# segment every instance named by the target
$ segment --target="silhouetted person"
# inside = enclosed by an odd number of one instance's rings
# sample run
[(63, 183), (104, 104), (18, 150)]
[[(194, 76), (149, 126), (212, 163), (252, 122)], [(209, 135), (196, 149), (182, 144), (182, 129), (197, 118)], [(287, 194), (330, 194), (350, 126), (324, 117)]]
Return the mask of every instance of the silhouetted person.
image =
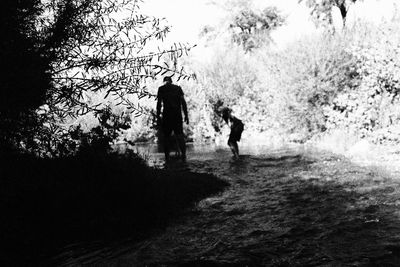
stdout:
[(181, 152), (182, 161), (186, 159), (186, 147), (183, 132), (182, 109), (184, 114), (184, 119), (187, 124), (189, 124), (189, 122), (186, 102), (184, 98), (184, 94), (180, 86), (174, 85), (171, 78), (167, 76), (163, 78), (164, 84), (163, 86), (159, 87), (157, 97), (157, 117), (160, 122), (161, 107), (163, 108), (162, 115), (162, 130), (165, 138), (164, 142), (164, 146), (165, 160), (168, 161), (169, 159), (169, 151), (170, 153), (169, 141), (173, 130), (177, 139), (178, 145)]
[(241, 120), (232, 115), (232, 109), (225, 107), (224, 107), (220, 109), (222, 117), (226, 123), (230, 126), (231, 130), (228, 141), (228, 145), (233, 153), (233, 157), (236, 159), (240, 158), (239, 157), (239, 153), (238, 142), (240, 141), (242, 133), (244, 129), (244, 125)]

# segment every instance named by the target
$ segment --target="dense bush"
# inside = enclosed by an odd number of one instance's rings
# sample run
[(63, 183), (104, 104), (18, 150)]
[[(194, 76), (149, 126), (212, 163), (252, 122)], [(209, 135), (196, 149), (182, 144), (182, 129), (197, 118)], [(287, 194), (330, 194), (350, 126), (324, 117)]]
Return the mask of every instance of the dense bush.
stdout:
[[(188, 104), (191, 124), (187, 128), (188, 138), (201, 142), (214, 140), (220, 136), (226, 135), (228, 130), (215, 112), (221, 104), (231, 107), (236, 115), (245, 122), (245, 137), (255, 134), (280, 136), (289, 141), (304, 142), (316, 135), (342, 129), (362, 138), (378, 143), (399, 141), (400, 101), (400, 41), (399, 30), (395, 20), (378, 25), (371, 25), (365, 22), (360, 22), (352, 28), (334, 34), (317, 32), (312, 35), (302, 37), (280, 50), (263, 47), (248, 52), (241, 46), (233, 43), (228, 46), (224, 41), (224, 48), (215, 40), (205, 47), (202, 58), (188, 58), (185, 63), (197, 76), (197, 80), (178, 82), (184, 90)], [(124, 138), (131, 140), (156, 140), (157, 136), (152, 113), (155, 107), (155, 97), (140, 102), (147, 114), (137, 118), (132, 118), (133, 123), (128, 130), (124, 131)], [(159, 85), (156, 81), (149, 85), (154, 95)]]
[(279, 105), (280, 109), (275, 109), (272, 113), (277, 115), (276, 120), (280, 122), (282, 127), (286, 129), (290, 134), (298, 134), (297, 141), (302, 141), (312, 135), (326, 130), (325, 122), (326, 118), (323, 113), (323, 108), (331, 103), (337, 94), (339, 92), (353, 86), (351, 77), (353, 74), (354, 68), (351, 54), (347, 53), (345, 49), (347, 45), (345, 38), (340, 36), (320, 35), (308, 37), (291, 44), (284, 50), (269, 56), (265, 63), (269, 66), (268, 73), (276, 83), (276, 87), (272, 89), (273, 91), (275, 105)]
[[(352, 86), (351, 80), (354, 70), (352, 55), (346, 51), (346, 44), (344, 38), (336, 38), (328, 36), (315, 36), (300, 40), (290, 45), (283, 51), (270, 51), (264, 48), (248, 54), (239, 47), (233, 45), (230, 49), (224, 50), (217, 49), (208, 61), (197, 63), (196, 67), (198, 75), (197, 85), (188, 86), (189, 96), (195, 91), (203, 93), (203, 98), (196, 97), (196, 104), (208, 111), (208, 120), (198, 121), (200, 128), (205, 128), (205, 124), (210, 120), (207, 133), (214, 133), (214, 138), (222, 127), (222, 122), (215, 114), (215, 106), (222, 102), (232, 108), (237, 116), (243, 120), (246, 126), (246, 132), (255, 134), (273, 131), (278, 135), (283, 133), (295, 136), (296, 141), (303, 141), (311, 135), (326, 130), (325, 123), (326, 119), (323, 113), (323, 107), (331, 103), (338, 92)], [(195, 130), (198, 125), (194, 125)]]
[[(255, 129), (265, 125), (265, 108), (270, 98), (267, 91), (263, 90), (263, 86), (260, 78), (262, 74), (260, 62), (255, 59), (252, 54), (246, 53), (240, 47), (233, 45), (229, 50), (216, 50), (207, 62), (198, 63), (198, 73), (197, 90), (203, 93), (201, 100), (205, 102), (198, 102), (191, 104), (194, 106), (198, 105), (203, 107), (203, 118), (208, 111), (208, 118), (201, 122), (203, 128), (210, 128), (205, 132), (218, 134), (223, 127), (223, 122), (216, 113), (217, 108), (222, 105), (230, 106), (238, 117), (244, 120), (247, 129)], [(191, 96), (193, 95), (193, 87), (188, 86), (188, 97), (192, 99), (200, 99)]]
[(340, 127), (349, 128), (361, 138), (367, 138), (374, 142), (380, 143), (389, 141), (394, 142), (400, 141), (400, 136), (398, 131), (400, 118), (399, 114), (400, 92), (400, 48), (398, 27), (392, 24), (387, 23), (382, 25), (378, 28), (374, 25), (360, 26), (356, 29), (357, 37), (352, 40), (347, 50), (353, 57), (355, 64), (355, 73), (352, 80), (355, 86), (347, 88), (338, 95), (330, 106), (325, 108), (325, 113), (328, 119), (327, 126), (329, 129)]
[[(263, 48), (248, 54), (239, 49), (217, 50), (210, 60), (197, 67), (200, 77), (198, 84), (205, 93), (204, 103), (197, 103), (206, 107), (214, 105), (219, 100), (232, 107), (237, 115), (245, 121), (247, 132), (261, 133), (272, 130), (276, 134), (286, 134), (291, 141), (304, 141), (322, 132), (343, 128), (375, 142), (398, 141), (399, 115), (399, 71), (400, 65), (399, 58), (400, 48), (398, 28), (392, 21), (378, 26), (360, 22), (351, 29), (332, 35), (317, 34), (302, 38), (288, 45), (284, 50), (275, 51)], [(209, 116), (213, 123), (218, 120), (213, 113), (213, 109), (209, 108)]]

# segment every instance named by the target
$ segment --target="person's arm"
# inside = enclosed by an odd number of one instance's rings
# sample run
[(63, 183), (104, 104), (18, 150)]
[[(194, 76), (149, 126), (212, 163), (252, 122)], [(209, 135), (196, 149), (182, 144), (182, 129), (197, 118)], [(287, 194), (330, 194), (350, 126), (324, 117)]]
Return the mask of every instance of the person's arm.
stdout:
[(189, 121), (187, 107), (187, 103), (186, 103), (182, 89), (180, 89), (181, 91), (181, 102), (184, 114), (184, 120), (188, 125), (189, 123)]
[(157, 99), (156, 114), (156, 115), (158, 119), (160, 118), (161, 110), (162, 102), (162, 98), (160, 93), (160, 89), (158, 90)]

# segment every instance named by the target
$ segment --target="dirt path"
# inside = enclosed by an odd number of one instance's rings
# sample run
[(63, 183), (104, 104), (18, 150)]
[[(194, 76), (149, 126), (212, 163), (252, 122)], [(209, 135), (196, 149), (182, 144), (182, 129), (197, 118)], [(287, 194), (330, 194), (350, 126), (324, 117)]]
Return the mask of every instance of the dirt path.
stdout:
[(100, 261), (105, 265), (112, 266), (400, 266), (400, 182), (362, 167), (358, 167), (343, 159), (339, 159), (328, 154), (305, 154), (288, 150), (283, 150), (255, 156), (245, 155), (238, 161), (230, 160), (228, 151), (218, 151), (213, 154), (192, 155), (189, 159), (186, 167), (193, 171), (213, 173), (229, 182), (231, 186), (221, 194), (201, 201), (194, 210), (188, 212), (162, 232), (140, 243), (125, 247), (123, 255), (108, 261)]

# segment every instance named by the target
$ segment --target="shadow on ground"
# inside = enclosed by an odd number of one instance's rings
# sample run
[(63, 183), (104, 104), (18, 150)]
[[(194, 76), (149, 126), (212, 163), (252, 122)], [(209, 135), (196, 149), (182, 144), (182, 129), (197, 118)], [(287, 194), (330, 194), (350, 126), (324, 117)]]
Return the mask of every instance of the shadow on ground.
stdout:
[[(133, 154), (120, 155), (111, 154), (107, 155), (89, 155), (58, 159), (40, 159), (28, 156), (18, 155), (11, 157), (0, 157), (0, 161), (3, 165), (0, 169), (0, 207), (2, 218), (0, 222), (0, 242), (3, 249), (0, 252), (0, 266), (55, 266), (69, 258), (87, 257), (99, 261), (120, 254), (113, 249), (107, 250), (117, 244), (141, 240), (166, 226), (185, 209), (202, 199), (218, 192), (227, 186), (227, 183), (209, 174), (199, 174), (183, 170), (179, 171), (148, 168), (144, 161)], [(55, 258), (52, 257), (72, 250), (74, 253)]]
[(380, 173), (356, 166), (347, 161), (328, 154), (296, 154), (286, 152), (281, 154), (254, 156), (243, 156), (238, 162), (227, 159), (226, 154), (216, 155), (213, 159), (188, 161), (192, 171), (212, 173), (229, 182), (231, 186), (221, 194), (201, 201), (197, 207), (161, 233), (138, 244), (132, 245), (129, 253), (116, 259), (102, 263), (109, 266), (284, 266), (400, 266), (400, 187), (398, 182)]

